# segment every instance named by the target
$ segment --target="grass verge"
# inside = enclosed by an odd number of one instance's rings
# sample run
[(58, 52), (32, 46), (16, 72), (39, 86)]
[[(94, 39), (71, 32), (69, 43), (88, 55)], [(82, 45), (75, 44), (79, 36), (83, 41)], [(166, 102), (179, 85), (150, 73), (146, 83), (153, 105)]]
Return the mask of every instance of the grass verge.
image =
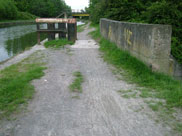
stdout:
[(66, 45), (72, 45), (75, 43), (71, 41), (69, 41), (66, 39), (58, 39), (56, 40), (48, 41), (44, 43), (44, 46), (47, 48), (57, 48), (64, 47)]
[(93, 37), (93, 38), (98, 40), (100, 45), (100, 51), (103, 52), (103, 56), (104, 60), (111, 64), (112, 64), (118, 69), (122, 69), (125, 71), (125, 75), (127, 79), (137, 84), (142, 87), (145, 87), (150, 88), (149, 91), (152, 90), (150, 89), (155, 90), (155, 97), (165, 99), (167, 103), (167, 106), (172, 107), (181, 107), (182, 109), (182, 81), (175, 80), (169, 76), (165, 75), (161, 73), (154, 72), (149, 68), (142, 62), (137, 59), (129, 54), (129, 53), (120, 49), (113, 43), (108, 40), (105, 39), (100, 35), (99, 26), (97, 25), (95, 26), (96, 30), (90, 33)]
[(77, 72), (79, 71), (73, 73), (73, 74), (75, 78), (71, 85), (69, 87), (71, 91), (76, 92), (80, 92), (81, 93), (82, 92), (82, 88), (81, 84), (83, 83), (84, 79), (82, 74), (80, 73), (82, 72)]
[(41, 63), (35, 63), (35, 61), (29, 61), (32, 63), (27, 63), (28, 59), (25, 59), (25, 60), (19, 63), (6, 68), (5, 69), (0, 71), (0, 119), (8, 117), (10, 115), (16, 111), (20, 105), (27, 103), (28, 100), (32, 98), (34, 92), (34, 88), (31, 84), (31, 81), (35, 79), (37, 79), (44, 75), (43, 69), (44, 71), (45, 67), (43, 67)]
[[(95, 31), (94, 31), (90, 33), (93, 38), (99, 42), (100, 46), (100, 51), (101, 51), (103, 56), (102, 56), (104, 60), (115, 67), (118, 73), (122, 74), (122, 76), (129, 82), (134, 83), (139, 86), (138, 87), (140, 92), (136, 92), (134, 91), (130, 92), (124, 91), (125, 92), (121, 91), (123, 97), (128, 98), (136, 98), (139, 96), (144, 99), (144, 103), (146, 99), (152, 99), (152, 101), (146, 101), (146, 102), (150, 108), (154, 111), (159, 118), (159, 120), (163, 121), (164, 125), (170, 125), (176, 135), (176, 133), (181, 133), (182, 131), (182, 124), (180, 120), (181, 120), (179, 116), (182, 115), (175, 109), (177, 108), (180, 110), (182, 107), (182, 81), (176, 80), (169, 76), (165, 75), (161, 73), (154, 72), (143, 63), (136, 58), (132, 56), (127, 52), (117, 48), (116, 44), (113, 43), (108, 40), (104, 39), (100, 34), (99, 25), (93, 25), (93, 24), (90, 26), (95, 28)], [(165, 100), (165, 102), (162, 101)]]

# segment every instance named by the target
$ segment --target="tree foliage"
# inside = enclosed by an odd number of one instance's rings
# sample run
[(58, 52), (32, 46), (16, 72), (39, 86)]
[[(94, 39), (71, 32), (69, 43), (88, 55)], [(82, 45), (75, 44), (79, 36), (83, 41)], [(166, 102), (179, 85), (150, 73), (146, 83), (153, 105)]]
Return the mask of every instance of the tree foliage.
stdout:
[(15, 0), (17, 6), (19, 10), (24, 12), (28, 12), (37, 16), (44, 17), (55, 17), (62, 13), (63, 12), (71, 12), (71, 8), (67, 5), (66, 4), (63, 0)]
[(182, 11), (182, 1), (180, 0), (128, 0), (90, 0), (90, 2), (89, 11), (91, 16), (91, 20), (95, 23), (99, 23), (100, 18), (107, 18), (120, 21), (138, 22), (143, 23), (161, 24), (165, 24), (172, 25), (173, 30), (172, 37), (172, 52), (171, 50), (172, 55), (176, 58), (178, 62), (182, 64)]
[(16, 7), (14, 2), (10, 0), (0, 0), (0, 19), (15, 19), (17, 17), (18, 13), (17, 7)]
[[(35, 17), (36, 16), (43, 17), (55, 17), (62, 13), (63, 12), (71, 13), (71, 7), (68, 6), (64, 1), (65, 0), (0, 0), (0, 19), (4, 20), (23, 19), (30, 19)], [(34, 15), (36, 15), (35, 16), (31, 16)]]

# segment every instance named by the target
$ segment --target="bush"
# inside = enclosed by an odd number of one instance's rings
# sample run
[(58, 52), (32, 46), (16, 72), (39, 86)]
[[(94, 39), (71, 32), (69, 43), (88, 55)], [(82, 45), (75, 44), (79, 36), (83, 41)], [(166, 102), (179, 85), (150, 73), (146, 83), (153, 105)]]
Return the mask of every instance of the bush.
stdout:
[(181, 64), (182, 64), (182, 44), (181, 40), (178, 39), (178, 37), (172, 37), (172, 41), (171, 52), (174, 58), (176, 58), (177, 61)]
[(24, 20), (28, 20), (35, 19), (37, 16), (31, 14), (27, 12), (18, 12), (17, 19)]
[(145, 17), (146, 22), (156, 24), (165, 24), (172, 25), (173, 32), (172, 34), (172, 38), (171, 53), (180, 64), (182, 64), (182, 29), (182, 21), (181, 23), (182, 14), (180, 10), (178, 10), (179, 6), (175, 4), (173, 4), (170, 2), (164, 1), (159, 3), (159, 2), (154, 3), (149, 7), (148, 7), (146, 12), (145, 12), (143, 16)]

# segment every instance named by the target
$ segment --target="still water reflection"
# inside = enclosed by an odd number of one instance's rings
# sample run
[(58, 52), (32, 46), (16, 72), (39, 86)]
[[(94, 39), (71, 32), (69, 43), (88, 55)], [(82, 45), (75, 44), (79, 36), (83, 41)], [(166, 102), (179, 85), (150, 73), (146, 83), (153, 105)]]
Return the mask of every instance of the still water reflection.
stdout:
[(5, 60), (21, 52), (27, 48), (33, 46), (36, 42), (36, 25), (26, 25), (22, 26), (15, 26), (11, 27), (3, 28), (0, 29), (0, 62)]
[[(7, 52), (7, 55), (10, 57), (23, 51), (31, 47), (37, 43), (37, 36), (36, 32), (33, 32), (26, 34), (18, 38), (12, 39), (7, 40), (5, 43), (6, 44), (5, 48)], [(41, 40), (42, 40), (46, 38), (46, 34), (41, 34)]]
[[(36, 26), (37, 25), (25, 25), (21, 26), (15, 26), (11, 27), (3, 28), (0, 29), (0, 62), (4, 61), (21, 52), (28, 48), (32, 47), (33, 46), (37, 43)], [(46, 34), (42, 34), (41, 36), (41, 40), (45, 39), (47, 37)], [(83, 24), (82, 22), (78, 22), (77, 25)], [(43, 28), (44, 28), (47, 26), (45, 25), (40, 26)]]

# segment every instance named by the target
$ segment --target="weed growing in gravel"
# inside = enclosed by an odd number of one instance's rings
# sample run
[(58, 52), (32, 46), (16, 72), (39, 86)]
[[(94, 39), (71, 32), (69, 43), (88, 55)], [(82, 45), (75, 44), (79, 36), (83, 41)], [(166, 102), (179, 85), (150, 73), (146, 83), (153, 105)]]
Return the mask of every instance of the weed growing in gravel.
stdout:
[(119, 90), (118, 92), (120, 93), (122, 97), (127, 98), (136, 98), (137, 96), (137, 92), (130, 90)]
[(76, 92), (80, 92), (81, 93), (82, 92), (82, 88), (81, 84), (83, 83), (84, 79), (82, 74), (80, 73), (82, 72), (74, 72), (73, 74), (75, 78), (71, 85), (69, 87), (71, 91)]
[(75, 43), (71, 41), (69, 41), (66, 39), (58, 39), (56, 40), (48, 41), (44, 43), (44, 46), (47, 48), (57, 48), (64, 47), (66, 45), (72, 45)]
[(72, 96), (73, 99), (80, 99), (80, 96)]
[(4, 70), (0, 71), (0, 119), (6, 117), (10, 116), (9, 115), (17, 110), (19, 106), (27, 102), (27, 100), (32, 98), (34, 91), (34, 87), (31, 85), (31, 81), (35, 79), (37, 79), (44, 75), (43, 69), (44, 71), (45, 67), (43, 67), (41, 63), (35, 63), (33, 60), (32, 63), (25, 63), (27, 62), (25, 61), (29, 59), (25, 59), (25, 60), (19, 63), (6, 68)]
[(70, 48), (66, 48), (66, 53), (71, 56), (73, 55), (73, 53), (71, 49)]

